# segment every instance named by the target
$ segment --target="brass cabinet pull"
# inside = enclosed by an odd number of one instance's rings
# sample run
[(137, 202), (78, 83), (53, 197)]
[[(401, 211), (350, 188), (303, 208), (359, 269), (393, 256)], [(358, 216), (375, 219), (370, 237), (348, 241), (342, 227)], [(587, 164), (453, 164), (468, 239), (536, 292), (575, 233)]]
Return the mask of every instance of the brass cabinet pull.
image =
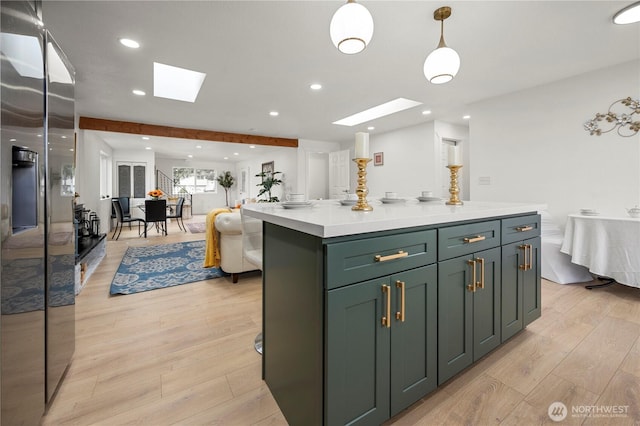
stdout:
[(467, 286), (467, 290), (471, 292), (475, 292), (476, 290), (476, 261), (474, 260), (468, 260), (467, 262), (472, 268), (472, 284), (468, 284)]
[(480, 272), (481, 270), (480, 276), (481, 274), (480, 280), (477, 284), (477, 288), (484, 289), (485, 287), (485, 260), (482, 258), (477, 258), (476, 261), (478, 261), (480, 265)]
[(523, 271), (531, 270), (533, 261), (533, 249), (532, 245), (528, 244), (524, 244), (517, 247), (523, 251), (523, 264), (518, 266), (519, 269)]
[(530, 231), (534, 228), (533, 227), (528, 225), (526, 226), (522, 226), (514, 228), (519, 232), (525, 232)]
[(400, 301), (400, 311), (396, 313), (396, 319), (401, 321), (402, 322), (406, 321), (405, 320), (405, 282), (399, 281), (400, 280), (396, 281), (396, 288), (399, 288), (401, 292)]
[(521, 250), (523, 250), (523, 255), (522, 260), (523, 258), (523, 264), (519, 264), (518, 267), (518, 269), (525, 271), (527, 270), (527, 245), (525, 244), (521, 245), (520, 245), (517, 247)]
[(382, 317), (382, 325), (388, 327), (386, 328), (390, 328), (391, 324), (390, 316), (391, 314), (391, 287), (388, 285), (382, 285), (382, 290), (383, 294), (386, 294), (386, 315)]
[(485, 240), (487, 238), (483, 235), (477, 235), (479, 236), (471, 237), (466, 237), (462, 240), (466, 243), (473, 243)]
[(401, 249), (398, 253), (390, 255), (385, 256), (377, 255), (373, 259), (377, 262), (382, 262), (396, 259), (406, 257), (410, 254), (409, 253), (402, 250)]

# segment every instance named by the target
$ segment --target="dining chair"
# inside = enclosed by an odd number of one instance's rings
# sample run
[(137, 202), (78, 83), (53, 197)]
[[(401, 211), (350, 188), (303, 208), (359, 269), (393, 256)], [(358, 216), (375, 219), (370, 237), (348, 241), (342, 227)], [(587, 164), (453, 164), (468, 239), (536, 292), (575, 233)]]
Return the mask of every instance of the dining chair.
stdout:
[[(114, 197), (111, 199), (118, 199), (122, 208), (123, 216), (124, 219), (128, 219), (131, 218), (130, 203), (130, 198), (128, 197)], [(112, 203), (112, 206), (111, 219), (116, 219), (116, 213)], [(131, 230), (131, 225), (129, 222), (129, 227)]]
[(112, 239), (118, 240), (124, 223), (128, 223), (131, 227), (131, 223), (138, 222), (138, 229), (139, 237), (141, 234), (140, 225), (144, 224), (144, 234), (145, 238), (147, 237), (146, 228), (146, 220), (139, 218), (126, 217), (125, 218), (120, 198), (112, 198), (112, 209), (115, 214), (116, 221), (116, 225), (113, 232)]
[(167, 236), (167, 228), (166, 223), (167, 215), (166, 208), (167, 208), (165, 199), (161, 199), (159, 200), (145, 200), (145, 220), (147, 224), (152, 222), (156, 224), (156, 229), (159, 233), (161, 227), (163, 234)]
[(183, 222), (183, 208), (185, 200), (184, 197), (179, 197), (176, 204), (175, 208), (174, 213), (166, 216), (167, 219), (176, 219), (176, 223), (177, 223), (180, 229), (186, 232), (186, 228)]

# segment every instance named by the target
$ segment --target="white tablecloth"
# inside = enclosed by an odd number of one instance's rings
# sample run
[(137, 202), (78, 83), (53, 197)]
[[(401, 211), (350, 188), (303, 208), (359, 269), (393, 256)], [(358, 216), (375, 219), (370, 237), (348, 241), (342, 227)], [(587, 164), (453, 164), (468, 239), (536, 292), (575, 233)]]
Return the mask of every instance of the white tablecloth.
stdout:
[(570, 255), (573, 263), (585, 266), (594, 274), (615, 279), (619, 283), (635, 287), (640, 287), (640, 220), (628, 217), (596, 216), (587, 216), (574, 214), (568, 216), (561, 252)]

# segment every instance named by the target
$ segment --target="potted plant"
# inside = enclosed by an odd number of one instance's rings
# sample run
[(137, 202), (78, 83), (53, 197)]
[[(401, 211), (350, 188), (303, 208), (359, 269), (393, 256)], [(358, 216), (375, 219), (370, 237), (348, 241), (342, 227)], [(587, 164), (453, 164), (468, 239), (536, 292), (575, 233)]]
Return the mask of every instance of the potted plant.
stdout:
[(224, 188), (225, 192), (226, 205), (229, 206), (229, 199), (228, 190), (232, 187), (235, 182), (235, 178), (232, 176), (230, 171), (224, 171), (223, 174), (217, 176), (216, 180), (217, 180), (218, 184)]
[(263, 178), (261, 182), (255, 186), (261, 187), (260, 188), (258, 195), (258, 197), (262, 196), (263, 194), (267, 194), (267, 199), (261, 199), (257, 202), (279, 202), (278, 196), (273, 196), (271, 192), (273, 187), (280, 185), (283, 181), (275, 176), (282, 173), (274, 170), (274, 172), (262, 172), (254, 176)]

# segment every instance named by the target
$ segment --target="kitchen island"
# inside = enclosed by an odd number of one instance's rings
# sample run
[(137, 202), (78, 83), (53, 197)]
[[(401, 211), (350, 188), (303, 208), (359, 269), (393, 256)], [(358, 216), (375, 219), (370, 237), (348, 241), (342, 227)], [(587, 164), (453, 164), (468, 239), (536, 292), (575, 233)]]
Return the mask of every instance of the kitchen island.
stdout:
[(409, 406), (491, 351), (540, 316), (540, 212), (545, 205), (486, 202), (466, 202), (461, 206), (447, 206), (444, 201), (419, 203), (415, 200), (397, 204), (372, 203), (374, 211), (358, 212), (335, 201), (321, 201), (308, 208), (284, 209), (280, 204), (252, 204), (243, 206), (243, 214), (263, 220), (263, 377), (290, 425), (380, 424)]

